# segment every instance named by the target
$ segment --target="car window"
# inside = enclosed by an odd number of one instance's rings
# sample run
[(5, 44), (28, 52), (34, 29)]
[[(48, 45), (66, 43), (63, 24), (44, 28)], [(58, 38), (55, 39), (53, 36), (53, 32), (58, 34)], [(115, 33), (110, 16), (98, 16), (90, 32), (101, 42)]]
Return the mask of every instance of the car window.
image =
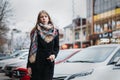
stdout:
[(79, 50), (60, 50), (56, 59), (55, 60), (57, 61), (62, 60), (66, 58), (70, 55)]
[(7, 54), (0, 53), (0, 57), (3, 57), (7, 55)]
[(27, 50), (22, 51), (20, 50), (18, 51), (17, 51), (9, 56), (17, 57), (21, 55), (23, 55), (21, 54), (27, 51)]
[(68, 58), (68, 62), (101, 62), (105, 60), (113, 51), (115, 48), (116, 47), (94, 47), (90, 48), (87, 48), (81, 51), (74, 55), (69, 59)]
[(28, 53), (27, 55), (28, 52), (23, 53), (26, 54), (20, 57), (23, 59), (27, 59), (28, 57)]
[(110, 61), (109, 63), (113, 62), (113, 61), (116, 57), (120, 57), (120, 48), (114, 55)]

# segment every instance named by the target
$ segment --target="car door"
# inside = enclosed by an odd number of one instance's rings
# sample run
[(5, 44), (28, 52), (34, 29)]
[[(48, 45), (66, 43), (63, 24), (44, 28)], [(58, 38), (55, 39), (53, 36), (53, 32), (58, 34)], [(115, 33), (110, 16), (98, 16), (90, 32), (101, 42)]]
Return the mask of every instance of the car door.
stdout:
[[(117, 62), (120, 61), (119, 59), (120, 59), (120, 49), (113, 56), (107, 65), (105, 66), (100, 68), (100, 69), (96, 69), (96, 71), (93, 73), (94, 77), (93, 76), (94, 80), (120, 80), (120, 65), (116, 65)], [(117, 61), (116, 60), (117, 59)], [(118, 58), (119, 58), (119, 59)], [(92, 78), (92, 77), (91, 78)], [(91, 79), (90, 79), (91, 80)]]
[(113, 56), (110, 60), (107, 65), (101, 67), (97, 67), (92, 73), (92, 74), (85, 76), (81, 76), (83, 77), (79, 76), (74, 77), (71, 79), (64, 79), (67, 80), (120, 80), (120, 48)]

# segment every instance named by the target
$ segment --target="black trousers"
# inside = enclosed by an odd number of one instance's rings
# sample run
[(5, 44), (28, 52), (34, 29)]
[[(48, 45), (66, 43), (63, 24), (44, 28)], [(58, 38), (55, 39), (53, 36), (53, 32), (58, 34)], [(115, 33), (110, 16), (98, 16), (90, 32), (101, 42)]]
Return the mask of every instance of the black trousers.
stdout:
[(32, 72), (31, 79), (29, 80), (52, 80), (54, 72), (54, 62), (52, 62), (48, 61), (48, 62), (41, 63), (37, 63), (33, 65), (32, 66)]

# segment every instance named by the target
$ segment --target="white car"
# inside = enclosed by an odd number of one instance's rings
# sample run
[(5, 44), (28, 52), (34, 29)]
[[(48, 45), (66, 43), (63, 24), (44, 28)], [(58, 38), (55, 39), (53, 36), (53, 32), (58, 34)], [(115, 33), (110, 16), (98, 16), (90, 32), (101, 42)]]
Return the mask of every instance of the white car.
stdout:
[(75, 74), (73, 74), (64, 79), (65, 80), (120, 80), (120, 74), (119, 76), (120, 72), (120, 57), (119, 60), (114, 64), (109, 65), (104, 67), (98, 68), (97, 68), (93, 71), (89, 72), (89, 71), (82, 72)]
[(83, 49), (78, 48), (80, 49), (70, 49), (60, 50), (55, 60), (55, 63), (56, 65), (60, 63), (64, 62), (71, 57), (76, 54)]
[(0, 71), (4, 71), (4, 67), (7, 65), (14, 63), (15, 63), (26, 60), (28, 56), (28, 50), (27, 49), (25, 50), (21, 50), (14, 53), (12, 55), (14, 54), (14, 57), (12, 58), (7, 59), (3, 60), (0, 60)]
[[(58, 79), (72, 80), (120, 80), (120, 78), (118, 75), (120, 74), (120, 66), (115, 66), (114, 64), (118, 61), (114, 61), (119, 57), (120, 57), (120, 44), (107, 44), (105, 45), (98, 45), (89, 47), (85, 49), (84, 49), (71, 57), (69, 60), (64, 63), (63, 63), (56, 65), (55, 66), (54, 75), (54, 79), (60, 80)], [(112, 78), (113, 77), (112, 74), (116, 77)], [(118, 77), (119, 77), (119, 79), (117, 78)], [(90, 76), (92, 77), (89, 77)], [(101, 79), (98, 79), (99, 78)]]

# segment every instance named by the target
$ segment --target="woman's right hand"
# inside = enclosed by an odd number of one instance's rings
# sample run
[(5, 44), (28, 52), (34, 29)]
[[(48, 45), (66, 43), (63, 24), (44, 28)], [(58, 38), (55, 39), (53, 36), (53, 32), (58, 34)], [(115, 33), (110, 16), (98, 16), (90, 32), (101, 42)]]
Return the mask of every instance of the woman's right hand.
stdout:
[(32, 70), (31, 67), (29, 67), (27, 69), (28, 71), (28, 75), (31, 75), (32, 74)]

